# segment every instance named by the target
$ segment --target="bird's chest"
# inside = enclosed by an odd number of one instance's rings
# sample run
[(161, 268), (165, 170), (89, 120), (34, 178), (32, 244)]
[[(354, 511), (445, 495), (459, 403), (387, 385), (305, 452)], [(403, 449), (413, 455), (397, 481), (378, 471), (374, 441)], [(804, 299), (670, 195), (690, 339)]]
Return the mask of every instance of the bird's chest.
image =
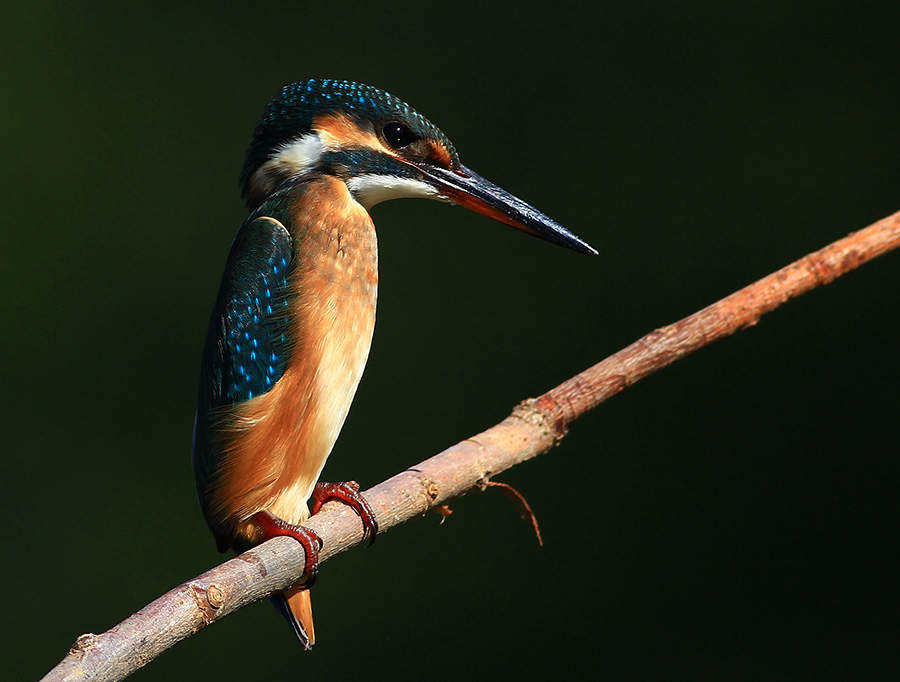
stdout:
[(377, 244), (373, 225), (365, 209), (351, 199), (340, 181), (334, 180), (341, 188), (334, 188), (318, 201), (312, 200), (318, 210), (312, 215), (299, 215), (297, 220), (308, 226), (298, 243), (297, 263), (291, 283), (296, 293), (294, 314), (297, 334), (292, 360), (316, 376), (317, 389), (320, 397), (342, 402), (352, 397), (367, 357), (374, 325), (377, 290)]
[(336, 439), (346, 417), (369, 353), (374, 326), (377, 289), (377, 243), (373, 225), (367, 212), (350, 197), (343, 182), (332, 179), (310, 190), (295, 210), (294, 224), (304, 226), (304, 231), (295, 235), (296, 263), (290, 282), (295, 292), (293, 316), (295, 327), (294, 342), (288, 374), (303, 384), (302, 390), (293, 391), (287, 398), (304, 434), (298, 441), (297, 462), (302, 462), (307, 474), (317, 476)]

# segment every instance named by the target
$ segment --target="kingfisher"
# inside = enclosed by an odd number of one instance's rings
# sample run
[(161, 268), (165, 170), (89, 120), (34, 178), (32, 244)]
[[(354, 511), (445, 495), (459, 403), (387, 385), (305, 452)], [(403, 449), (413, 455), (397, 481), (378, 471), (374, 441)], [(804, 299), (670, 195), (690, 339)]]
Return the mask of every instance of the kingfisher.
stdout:
[(369, 211), (379, 202), (400, 197), (420, 197), (458, 204), (530, 234), (582, 253), (597, 254), (592, 247), (551, 219), (461, 164), (455, 147), (439, 129), (403, 101), (375, 87), (342, 80), (310, 79), (285, 86), (266, 107), (257, 125), (241, 172), (240, 185), (249, 214), (233, 240), (210, 320), (203, 352), (193, 447), (193, 468), (200, 505), (220, 551), (243, 551), (274, 536), (289, 535), (303, 544), (307, 568), (303, 581), (272, 599), (306, 650), (315, 642), (309, 589), (315, 579), (321, 539), (302, 524), (328, 500), (338, 499), (356, 510), (370, 543), (377, 533), (377, 518), (354, 482), (326, 483), (317, 481), (347, 416), (368, 356), (374, 328), (378, 274), (376, 233)]

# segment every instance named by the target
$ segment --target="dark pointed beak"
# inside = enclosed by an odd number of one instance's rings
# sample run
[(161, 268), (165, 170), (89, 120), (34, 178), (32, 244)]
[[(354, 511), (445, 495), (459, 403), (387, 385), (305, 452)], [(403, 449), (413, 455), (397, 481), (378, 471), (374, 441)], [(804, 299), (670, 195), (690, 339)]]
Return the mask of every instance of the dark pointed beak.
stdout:
[(425, 175), (424, 179), (450, 201), (545, 240), (581, 253), (597, 255), (597, 251), (577, 236), (531, 206), (462, 165), (456, 172), (431, 165), (417, 164), (417, 169)]

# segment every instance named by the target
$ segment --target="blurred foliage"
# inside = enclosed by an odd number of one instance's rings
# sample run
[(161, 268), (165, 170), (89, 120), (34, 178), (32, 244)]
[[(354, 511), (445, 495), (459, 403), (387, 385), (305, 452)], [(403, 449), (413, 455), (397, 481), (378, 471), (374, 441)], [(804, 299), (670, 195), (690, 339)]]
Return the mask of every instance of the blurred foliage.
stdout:
[[(228, 245), (244, 216), (235, 181), (255, 118), (281, 84), (314, 75), (354, 79), (383, 87), (414, 105), (450, 135), (466, 164), (542, 209), (599, 248), (600, 258), (582, 257), (512, 232), (475, 215), (432, 202), (393, 202), (374, 209), (382, 250), (379, 318), (369, 367), (325, 477), (372, 484), (501, 419), (518, 400), (537, 394), (656, 327), (673, 321), (802, 255), (900, 208), (896, 10), (851, 3), (762, 2), (746, 8), (712, 3), (633, 2), (587, 6), (539, 3), (346, 5), (275, 2), (210, 10), (190, 3), (58, 3), (38, 1), (4, 8), (0, 110), (7, 228), (0, 232), (3, 356), (4, 511), (9, 532), (2, 566), (5, 669), (10, 679), (36, 679), (58, 661), (79, 633), (104, 631), (156, 596), (220, 561), (193, 497), (189, 452), (201, 341)], [(541, 678), (592, 671), (604, 679), (835, 679), (881, 677), (900, 671), (898, 512), (898, 254), (893, 254), (768, 316), (759, 325), (664, 370), (583, 419), (559, 449), (502, 477), (525, 494), (541, 522), (546, 547), (540, 550), (508, 501), (493, 492), (461, 498), (443, 527), (430, 515), (325, 565), (316, 588), (317, 648), (303, 655), (269, 605), (255, 605), (186, 641), (135, 675), (134, 680), (267, 679)]]

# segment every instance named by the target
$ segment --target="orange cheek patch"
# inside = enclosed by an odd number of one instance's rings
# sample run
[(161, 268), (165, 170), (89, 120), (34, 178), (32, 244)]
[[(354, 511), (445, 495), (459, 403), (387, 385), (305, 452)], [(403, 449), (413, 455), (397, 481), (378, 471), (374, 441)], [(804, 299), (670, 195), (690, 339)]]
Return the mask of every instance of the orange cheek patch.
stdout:
[(320, 136), (325, 145), (330, 148), (355, 146), (373, 148), (382, 148), (383, 146), (373, 131), (361, 129), (358, 124), (349, 117), (340, 113), (328, 114), (317, 117), (313, 122), (314, 129), (318, 130)]

